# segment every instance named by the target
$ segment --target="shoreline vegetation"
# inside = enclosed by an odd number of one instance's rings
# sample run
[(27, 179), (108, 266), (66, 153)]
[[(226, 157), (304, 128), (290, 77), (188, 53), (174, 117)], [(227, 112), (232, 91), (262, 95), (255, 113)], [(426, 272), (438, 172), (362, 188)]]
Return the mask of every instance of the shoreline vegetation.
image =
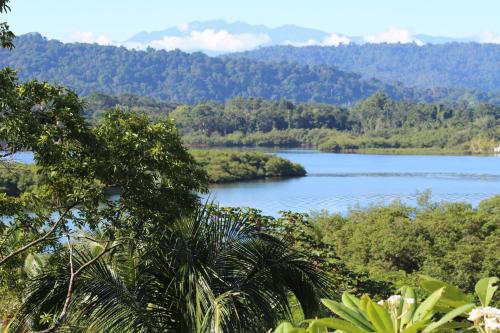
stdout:
[(449, 148), (368, 148), (362, 148), (356, 149), (335, 151), (321, 150), (313, 146), (221, 146), (199, 145), (187, 145), (189, 149), (204, 150), (227, 150), (250, 149), (266, 149), (266, 148), (270, 149), (270, 154), (275, 151), (291, 149), (316, 150), (323, 153), (346, 154), (361, 154), (384, 155), (415, 155), (450, 156), (496, 156), (497, 154), (488, 152), (478, 153), (474, 153), (466, 150)]
[(199, 150), (189, 150), (195, 159), (206, 171), (209, 177), (210, 183), (214, 184), (255, 180), (269, 178), (278, 178), (301, 177), (306, 175), (306, 171), (302, 165), (295, 163), (283, 158), (261, 152), (239, 151), (233, 149)]
[[(301, 177), (306, 175), (306, 171), (302, 165), (290, 162), (289, 160), (270, 154), (254, 151), (240, 151), (233, 149), (212, 149), (208, 150), (190, 149), (190, 153), (200, 165), (204, 168), (208, 175), (209, 183), (214, 184), (246, 181), (270, 178), (280, 178)], [(36, 186), (40, 179), (35, 166), (16, 162), (5, 162), (0, 169), (0, 192), (12, 196), (18, 196), (22, 193)]]
[(352, 105), (337, 105), (311, 102), (295, 103), (285, 100), (265, 100), (261, 98), (234, 98), (223, 103), (207, 102), (190, 105), (175, 105), (141, 96), (129, 95), (110, 96), (97, 94), (86, 97), (85, 117), (94, 123), (98, 123), (105, 113), (115, 108), (142, 113), (154, 120), (168, 118), (173, 120), (185, 145), (192, 147), (278, 147), (282, 148), (309, 147), (328, 152), (346, 152), (369, 153), (453, 155), (492, 154), (500, 147), (500, 106), (469, 101), (438, 103), (418, 103), (394, 100), (381, 91), (371, 96)]

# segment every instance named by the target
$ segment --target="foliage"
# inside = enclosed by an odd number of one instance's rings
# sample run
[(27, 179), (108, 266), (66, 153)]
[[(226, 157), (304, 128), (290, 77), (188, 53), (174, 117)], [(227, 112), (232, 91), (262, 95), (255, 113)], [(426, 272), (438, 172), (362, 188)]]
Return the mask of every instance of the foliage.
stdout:
[[(271, 328), (279, 321), (290, 317), (289, 295), (293, 293), (308, 316), (316, 315), (318, 310), (318, 297), (331, 295), (332, 282), (316, 267), (281, 240), (265, 233), (264, 229), (250, 222), (247, 215), (228, 214), (212, 208), (203, 207), (179, 219), (174, 223), (168, 222), (169, 230), (157, 235), (159, 239), (155, 247), (133, 241), (123, 243), (110, 253), (91, 264), (82, 274), (75, 284), (74, 296), (67, 319), (61, 327), (75, 332), (86, 331), (90, 327), (93, 331), (122, 332), (260, 332), (265, 328)], [(38, 321), (43, 316), (53, 318), (64, 301), (69, 276), (66, 264), (67, 251), (61, 251), (44, 258), (42, 265), (38, 264), (29, 282), (25, 301), (10, 328), (13, 333), (27, 329), (41, 329), (48, 324)], [(104, 243), (86, 240), (78, 244), (78, 251), (75, 256), (77, 267), (102, 250)]]
[(87, 118), (91, 123), (96, 124), (105, 116), (105, 114), (111, 110), (118, 109), (129, 112), (139, 113), (148, 116), (151, 120), (156, 121), (164, 120), (165, 116), (175, 109), (178, 105), (171, 103), (163, 102), (149, 97), (130, 94), (121, 94), (116, 96), (112, 96), (99, 93), (94, 93), (84, 98), (85, 103), (85, 107), (83, 116)]
[(500, 276), (500, 264), (497, 250), (500, 246), (500, 223), (498, 211), (500, 204), (500, 196), (482, 201), (476, 209), (465, 203), (449, 203), (433, 204), (423, 199), (420, 207), (414, 208), (399, 204), (393, 204), (385, 207), (375, 206), (363, 209), (354, 209), (346, 216), (317, 213), (309, 217), (309, 230), (315, 235), (322, 246), (331, 246), (338, 257), (351, 269), (357, 272), (367, 272), (372, 279), (392, 282), (399, 286), (415, 283), (419, 273), (446, 280), (470, 293), (474, 291), (474, 282), (486, 276)]
[[(10, 49), (14, 48), (13, 41), (15, 37), (14, 33), (9, 29), (9, 25), (5, 22), (0, 22), (0, 48)], [(8, 4), (10, 0), (0, 0), (0, 14), (10, 11), (10, 8)]]
[(32, 189), (33, 185), (34, 186), (41, 181), (37, 177), (35, 167), (19, 163), (15, 163), (3, 162), (2, 168), (0, 168), (0, 193), (5, 193), (11, 196), (19, 196), (21, 193)]
[(216, 183), (220, 183), (245, 180), (251, 180), (260, 179), (268, 177), (293, 177), (304, 176), (306, 173), (305, 169), (300, 165), (279, 157), (259, 152), (241, 152), (234, 150), (211, 150), (191, 150), (190, 152), (201, 166), (203, 166), (207, 172), (211, 182)]
[[(220, 183), (253, 180), (275, 177), (298, 177), (303, 176), (307, 173), (301, 165), (293, 163), (288, 160), (272, 155), (259, 152), (248, 152), (233, 150), (211, 150), (190, 150), (189, 152), (198, 164), (208, 175), (208, 181), (211, 183)], [(0, 169), (0, 193), (5, 193), (10, 196), (19, 196), (24, 192), (31, 190), (36, 186), (42, 182), (34, 166), (20, 163), (8, 163), (6, 162), (3, 169)], [(116, 193), (118, 189), (108, 189), (109, 195)], [(142, 134), (142, 137), (147, 139), (147, 135)], [(117, 154), (113, 152), (114, 157)]]
[(414, 44), (368, 44), (360, 45), (353, 43), (346, 45), (327, 47), (312, 46), (306, 47), (280, 46), (263, 48), (238, 54), (227, 55), (230, 57), (241, 57), (264, 61), (299, 63), (306, 65), (324, 65), (335, 66), (345, 71), (359, 73), (368, 78), (374, 77), (389, 82), (401, 82), (407, 86), (416, 86), (424, 88), (446, 87), (475, 89), (483, 91), (498, 91), (500, 84), (500, 51), (500, 47), (495, 44), (461, 43), (429, 44), (421, 46)]
[[(53, 40), (48, 40), (36, 33), (19, 36), (16, 40), (16, 47), (12, 52), (0, 51), (0, 66), (9, 66), (18, 70), (23, 81), (35, 78), (52, 82), (66, 86), (83, 95), (89, 95), (96, 92), (111, 94), (131, 93), (158, 98), (167, 101), (179, 103), (192, 103), (213, 100), (221, 102), (234, 97), (260, 97), (274, 100), (287, 99), (297, 102), (311, 101), (338, 104), (352, 103), (381, 90), (398, 100), (431, 101), (463, 99), (467, 100), (499, 102), (498, 94), (489, 94), (459, 90), (445, 89), (424, 90), (412, 88), (406, 88), (399, 83), (387, 84), (372, 78), (369, 74), (365, 80), (361, 75), (342, 71), (335, 67), (327, 65), (315, 66), (306, 66), (294, 63), (256, 61), (246, 58), (213, 58), (200, 53), (187, 54), (177, 50), (168, 52), (161, 50), (148, 49), (144, 51), (130, 50), (123, 47), (106, 46), (78, 43), (66, 44)], [(492, 68), (489, 73), (497, 73)], [(495, 67), (490, 63), (487, 68)]]
[[(29, 187), (30, 179), (23, 180), (24, 174), (32, 167), (27, 167), (16, 177), (6, 179), (7, 183), (15, 180), (20, 186), (24, 181), (27, 187), (19, 197), (0, 195), (0, 277), (2, 291), (9, 285), (2, 307), (3, 316), (10, 317), (23, 287), (23, 277), (19, 270), (19, 263), (29, 252), (41, 252), (52, 253), (73, 242), (73, 228), (93, 229), (100, 228), (112, 239), (125, 236), (154, 241), (153, 235), (166, 229), (165, 221), (193, 208), (198, 200), (197, 193), (204, 190), (207, 177), (182, 145), (172, 122), (167, 120), (153, 124), (146, 116), (117, 111), (107, 114), (101, 123), (91, 129), (82, 116), (83, 103), (73, 92), (44, 82), (32, 81), (19, 84), (15, 73), (7, 68), (0, 71), (0, 145), (2, 168), (10, 166), (3, 163), (5, 157), (19, 151), (29, 150), (34, 153), (37, 187)], [(121, 192), (121, 200), (117, 201), (108, 195), (112, 189)], [(55, 329), (67, 313), (64, 308), (51, 330)], [(66, 297), (71, 300), (71, 289)], [(1, 175), (9, 174), (4, 168)]]
[[(323, 304), (340, 318), (324, 318), (305, 321), (307, 328), (295, 328), (289, 323), (283, 323), (273, 332), (278, 333), (325, 333), (330, 331), (329, 329), (339, 330), (347, 333), (378, 332), (382, 333), (391, 332), (463, 332), (470, 331), (473, 326), (479, 333), (493, 333), (500, 330), (500, 310), (488, 306), (497, 288), (494, 284), (500, 280), (496, 277), (490, 277), (479, 280), (476, 284), (476, 293), (480, 301), (480, 307), (475, 308), (469, 296), (456, 287), (447, 283), (423, 276), (422, 286), (431, 293), (427, 298), (419, 302), (415, 290), (407, 286), (400, 288), (398, 295), (393, 295), (386, 300), (382, 300), (376, 303), (366, 294), (359, 298), (346, 292), (342, 296), (342, 303), (326, 299), (322, 300)], [(469, 323), (460, 318), (469, 312), (468, 320), (474, 323)]]
[(175, 121), (186, 143), (193, 144), (236, 146), (313, 146), (325, 150), (337, 152), (374, 148), (391, 148), (395, 149), (424, 148), (452, 149), (464, 152), (491, 152), (500, 140), (499, 124), (500, 116), (500, 108), (485, 104), (472, 105), (462, 104), (419, 104), (393, 101), (384, 94), (378, 93), (350, 107), (341, 107), (330, 105), (309, 103), (295, 105), (286, 101), (276, 102), (259, 99), (234, 99), (222, 105), (215, 103), (200, 103), (192, 107), (181, 106), (169, 114)]
[(209, 57), (201, 53), (188, 54), (177, 50), (169, 52), (150, 49), (145, 51), (129, 50), (123, 47), (103, 46), (95, 44), (66, 44), (53, 40), (48, 40), (37, 34), (22, 35), (16, 39), (16, 47), (12, 52), (0, 51), (0, 66), (10, 66), (19, 70), (21, 79), (26, 80), (36, 78), (64, 85), (83, 95), (99, 92), (109, 94), (134, 93), (174, 102), (191, 103), (199, 101), (214, 100), (222, 101), (237, 96), (249, 97), (256, 96), (271, 99), (287, 98), (300, 101), (312, 100), (335, 103), (345, 103), (357, 100), (386, 87), (398, 97), (411, 96), (413, 91), (398, 87), (393, 88), (375, 80), (362, 80), (359, 75), (342, 72), (333, 67), (312, 67), (289, 64), (267, 63), (244, 59), (233, 60)]
[[(340, 318), (324, 318), (307, 321), (308, 327), (296, 329), (288, 323), (281, 324), (274, 332), (310, 332), (325, 333), (332, 329), (340, 330), (348, 333), (377, 332), (383, 333), (388, 332), (449, 332), (458, 329), (465, 329), (471, 325), (466, 322), (453, 320), (473, 308), (475, 304), (467, 303), (467, 296), (451, 285), (434, 280), (433, 291), (427, 298), (419, 302), (413, 288), (406, 286), (400, 289), (400, 295), (393, 295), (386, 300), (382, 300), (376, 303), (368, 296), (364, 295), (360, 299), (348, 293), (343, 294), (341, 303), (325, 299), (321, 302)], [(437, 312), (441, 316), (436, 316)]]
[(350, 270), (338, 256), (335, 249), (331, 246), (322, 242), (318, 232), (312, 228), (311, 221), (306, 214), (287, 212), (282, 212), (281, 217), (277, 218), (262, 215), (260, 211), (250, 208), (233, 208), (225, 207), (223, 210), (231, 215), (248, 214), (249, 218), (251, 222), (260, 226), (266, 228), (267, 232), (278, 238), (282, 239), (294, 249), (307, 256), (308, 260), (318, 267), (333, 280), (336, 287), (334, 297), (339, 298), (342, 291), (346, 290), (357, 295), (361, 295), (365, 293), (380, 296), (388, 296), (394, 287), (391, 283), (384, 281), (378, 281), (369, 277), (366, 273), (360, 272), (360, 273)]
[(308, 103), (295, 104), (285, 100), (276, 101), (253, 98), (248, 99), (236, 98), (221, 104), (213, 102), (201, 102), (193, 106), (181, 105), (174, 108), (169, 104), (143, 97), (125, 95), (114, 97), (103, 95), (94, 95), (87, 98), (86, 116), (95, 121), (101, 118), (105, 111), (117, 106), (138, 112), (142, 112), (155, 119), (173, 118), (185, 142), (190, 145), (227, 146), (304, 146), (317, 147), (326, 151), (365, 151), (376, 152), (380, 150), (395, 152), (402, 151), (423, 151), (437, 153), (449, 152), (458, 153), (491, 153), (500, 141), (500, 110), (497, 106), (485, 104), (451, 103), (417, 103), (399, 102), (389, 99), (386, 94), (378, 93), (346, 108), (328, 104)]

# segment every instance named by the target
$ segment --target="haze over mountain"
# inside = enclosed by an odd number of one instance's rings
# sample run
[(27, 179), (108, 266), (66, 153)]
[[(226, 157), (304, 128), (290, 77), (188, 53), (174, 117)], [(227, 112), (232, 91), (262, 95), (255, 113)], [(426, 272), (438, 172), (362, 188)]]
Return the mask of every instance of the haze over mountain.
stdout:
[(421, 34), (412, 35), (408, 30), (392, 26), (386, 31), (374, 34), (368, 34), (364, 36), (348, 36), (339, 32), (330, 32), (294, 25), (285, 25), (274, 28), (263, 25), (255, 25), (239, 21), (230, 23), (224, 20), (211, 20), (209, 21), (196, 21), (158, 31), (146, 32), (144, 31), (132, 36), (121, 44), (130, 47), (141, 48), (150, 47), (170, 50), (178, 48), (184, 51), (202, 51), (208, 54), (218, 54), (230, 52), (249, 50), (261, 47), (280, 45), (309, 46), (313, 45), (324, 46), (335, 46), (353, 43), (359, 44), (372, 43), (413, 43), (420, 45), (431, 43), (438, 44), (456, 42), (494, 42), (495, 37), (486, 35), (474, 37), (455, 38), (442, 36), (433, 36)]

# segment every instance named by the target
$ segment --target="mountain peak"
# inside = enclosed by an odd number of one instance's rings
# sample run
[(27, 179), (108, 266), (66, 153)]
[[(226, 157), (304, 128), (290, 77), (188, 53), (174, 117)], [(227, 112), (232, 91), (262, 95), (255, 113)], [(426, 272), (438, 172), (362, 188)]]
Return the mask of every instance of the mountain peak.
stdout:
[(387, 31), (376, 34), (363, 36), (348, 36), (341, 33), (329, 32), (318, 29), (310, 28), (292, 24), (287, 24), (276, 27), (270, 27), (260, 24), (252, 24), (242, 21), (229, 22), (222, 19), (215, 19), (203, 21), (195, 21), (157, 31), (147, 32), (143, 31), (129, 38), (123, 43), (136, 47), (150, 47), (170, 50), (178, 48), (188, 52), (201, 51), (211, 55), (232, 52), (245, 51), (263, 47), (282, 45), (307, 46), (337, 46), (352, 43), (360, 44), (369, 43), (398, 43), (405, 44), (414, 43), (418, 45), (429, 44), (440, 44), (454, 42), (466, 42), (479, 41), (474, 38), (453, 38), (442, 36), (432, 36), (421, 34), (412, 35), (408, 30), (396, 27), (390, 27)]

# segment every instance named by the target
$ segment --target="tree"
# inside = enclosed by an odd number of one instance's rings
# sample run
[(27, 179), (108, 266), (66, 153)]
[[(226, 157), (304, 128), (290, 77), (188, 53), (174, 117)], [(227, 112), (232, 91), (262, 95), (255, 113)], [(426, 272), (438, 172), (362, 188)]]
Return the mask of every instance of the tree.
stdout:
[[(72, 298), (74, 282), (93, 260), (82, 262), (80, 268), (75, 269), (76, 261), (73, 255), (74, 232), (79, 228), (89, 230), (102, 229), (109, 242), (124, 238), (148, 239), (152, 244), (154, 234), (166, 229), (165, 223), (183, 212), (194, 208), (197, 203), (197, 193), (204, 190), (207, 179), (206, 175), (182, 145), (173, 124), (169, 121), (153, 123), (146, 117), (116, 110), (110, 112), (98, 126), (91, 128), (83, 117), (83, 103), (73, 91), (34, 80), (19, 85), (15, 71), (5, 68), (0, 71), (0, 149), (3, 153), (1, 163), (10, 155), (23, 150), (33, 151), (35, 161), (35, 167), (40, 179), (36, 189), (24, 192), (19, 198), (0, 195), (0, 271), (12, 269), (9, 263), (19, 257), (23, 258), (30, 252), (54, 253), (67, 246), (68, 255), (65, 264), (70, 273), (64, 304), (57, 318), (47, 332), (57, 330), (66, 317)], [(118, 201), (110, 195), (113, 190), (122, 196)], [(112, 248), (105, 247), (100, 255), (104, 255)], [(6, 11), (6, 2), (2, 2), (1, 10)]]
[[(5, 22), (0, 22), (0, 48), (4, 48), (11, 49), (14, 47), (13, 41), (15, 37), (14, 33), (9, 29), (9, 25)], [(10, 11), (10, 7), (8, 6), (9, 0), (0, 0), (0, 14), (9, 12)]]
[[(318, 315), (318, 298), (331, 294), (331, 280), (301, 254), (291, 249), (283, 240), (269, 235), (264, 228), (250, 222), (251, 215), (227, 212), (204, 206), (170, 224), (168, 229), (159, 238), (158, 246), (152, 247), (145, 243), (123, 243), (104, 256), (99, 256), (105, 247), (104, 242), (99, 240), (86, 241), (75, 246), (75, 269), (80, 269), (83, 262), (92, 262), (74, 284), (74, 298), (69, 308), (68, 316), (61, 327), (76, 332), (89, 327), (96, 331), (117, 332), (261, 332), (274, 326), (281, 320), (291, 318), (290, 295), (294, 295), (301, 304), (306, 316)], [(41, 259), (46, 263), (36, 270), (24, 304), (11, 326), (14, 332), (32, 329), (40, 329), (50, 324), (54, 315), (64, 305), (65, 291), (70, 279), (64, 258), (70, 255), (66, 250)], [(38, 318), (45, 315), (47, 322), (40, 324)]]

